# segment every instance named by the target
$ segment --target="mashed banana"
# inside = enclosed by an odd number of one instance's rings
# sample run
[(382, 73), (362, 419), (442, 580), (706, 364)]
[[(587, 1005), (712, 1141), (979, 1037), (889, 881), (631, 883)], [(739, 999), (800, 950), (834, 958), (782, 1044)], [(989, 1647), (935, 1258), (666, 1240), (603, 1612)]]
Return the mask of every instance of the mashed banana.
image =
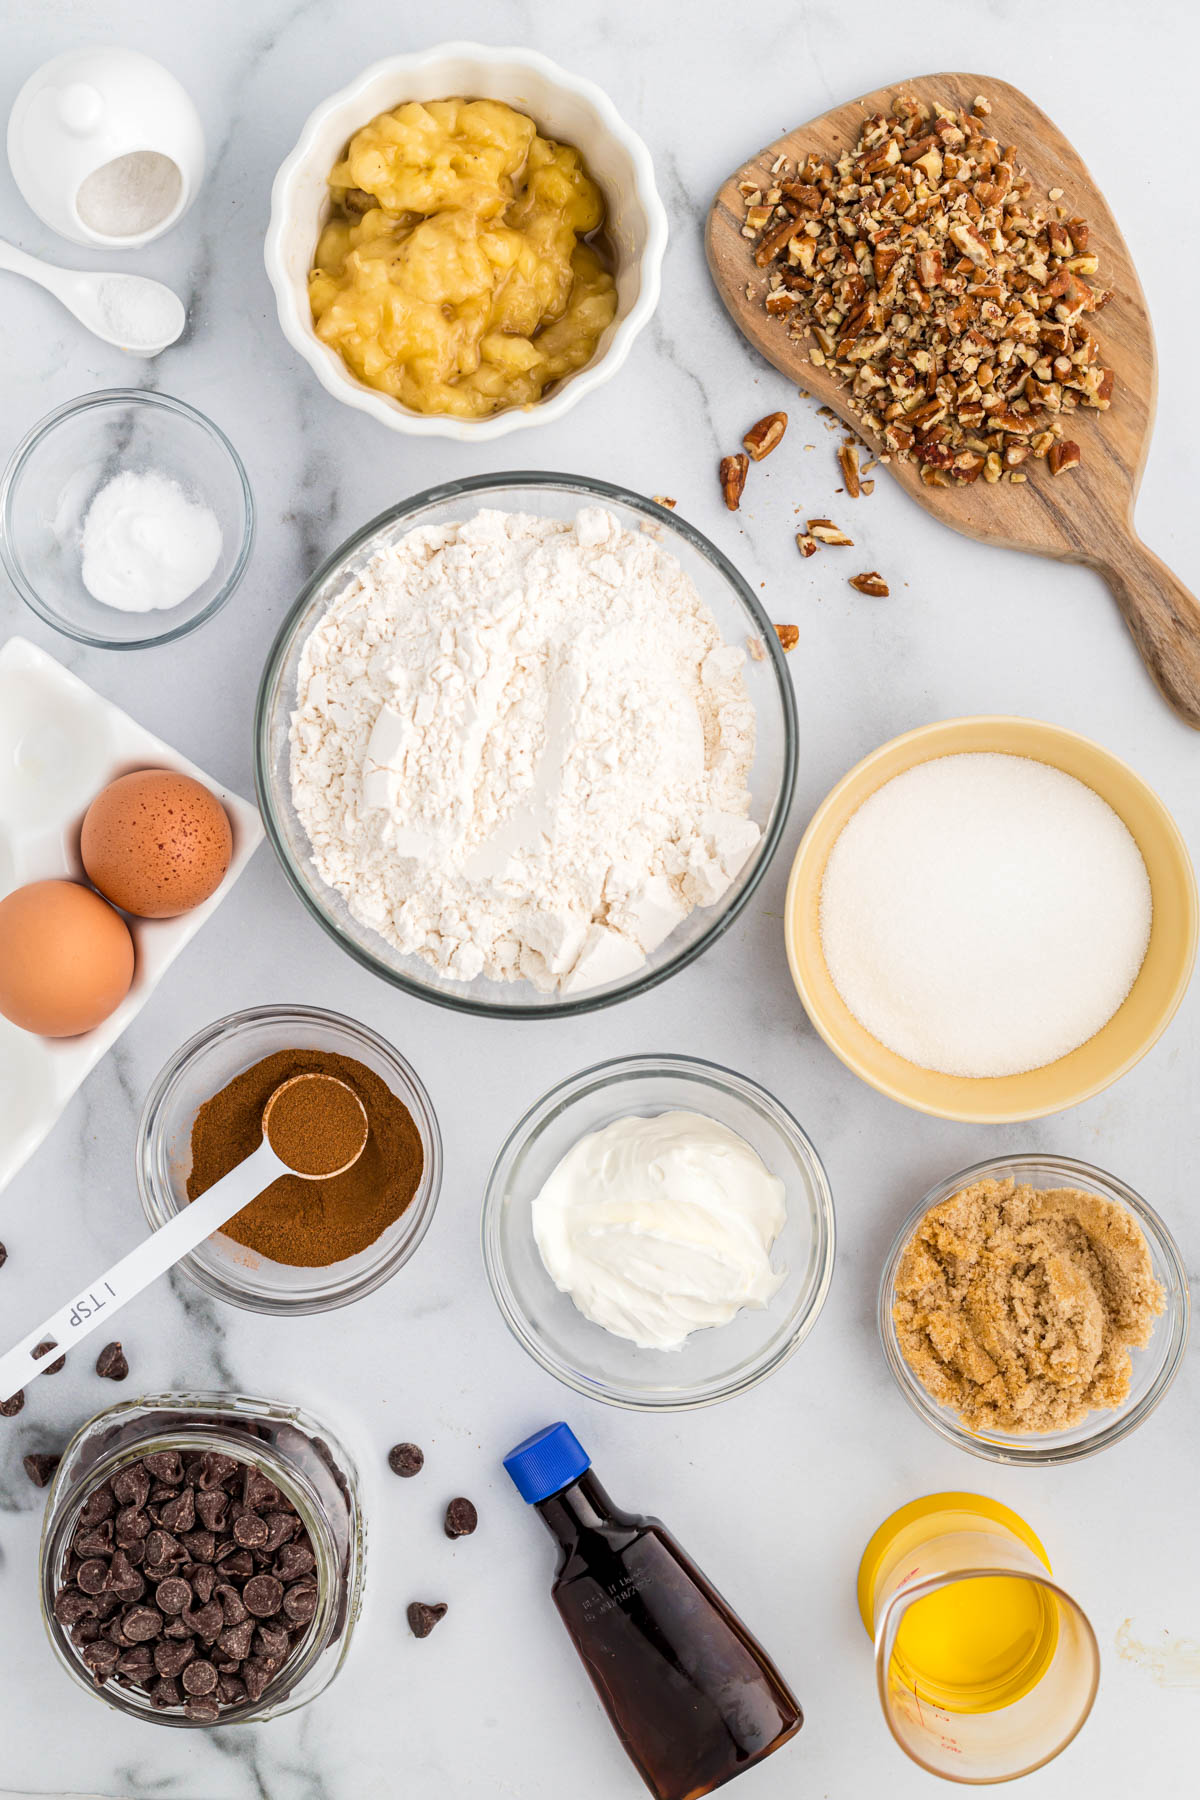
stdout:
[(614, 280), (587, 239), (604, 221), (604, 201), (574, 148), (541, 137), (532, 119), (497, 101), (452, 99), (401, 105), (358, 130), (330, 177), (332, 213), (318, 243), (308, 287), (317, 335), (339, 353), (357, 378), (419, 412), (474, 418), (537, 402), (549, 385), (588, 363), (617, 308)]

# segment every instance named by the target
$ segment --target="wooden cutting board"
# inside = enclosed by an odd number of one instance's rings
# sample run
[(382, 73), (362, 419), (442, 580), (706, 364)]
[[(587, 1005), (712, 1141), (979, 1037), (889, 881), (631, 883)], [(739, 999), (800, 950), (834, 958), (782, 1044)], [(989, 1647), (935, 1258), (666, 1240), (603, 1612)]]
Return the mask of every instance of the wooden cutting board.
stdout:
[(770, 270), (755, 267), (754, 241), (742, 235), (745, 206), (738, 184), (749, 179), (764, 190), (772, 186), (771, 167), (782, 154), (795, 164), (812, 150), (832, 160), (855, 145), (864, 118), (888, 110), (900, 91), (967, 111), (978, 94), (991, 102), (990, 131), (1004, 145), (1015, 145), (1039, 195), (1060, 187), (1070, 213), (1087, 219), (1100, 263), (1094, 282), (1114, 289), (1113, 298), (1089, 323), (1116, 378), (1112, 406), (1104, 412), (1081, 408), (1070, 416), (1069, 434), (1082, 446), (1079, 467), (1053, 478), (1043, 463), (1030, 461), (1028, 482), (931, 487), (922, 483), (915, 463), (892, 460), (887, 470), (921, 506), (953, 529), (986, 542), (1089, 566), (1100, 572), (1114, 594), (1149, 670), (1170, 703), (1192, 727), (1200, 729), (1200, 603), (1139, 539), (1133, 525), (1133, 506), (1149, 446), (1156, 399), (1156, 357), (1146, 301), (1129, 252), (1111, 211), (1079, 156), (1054, 124), (1021, 91), (995, 78), (963, 71), (914, 77), (842, 105), (772, 143), (730, 175), (709, 209), (706, 238), (708, 261), (718, 292), (741, 332), (770, 363), (837, 412), (877, 452), (882, 448), (852, 414), (840, 378), (808, 361), (809, 340), (791, 337), (785, 320), (768, 316), (763, 307)]

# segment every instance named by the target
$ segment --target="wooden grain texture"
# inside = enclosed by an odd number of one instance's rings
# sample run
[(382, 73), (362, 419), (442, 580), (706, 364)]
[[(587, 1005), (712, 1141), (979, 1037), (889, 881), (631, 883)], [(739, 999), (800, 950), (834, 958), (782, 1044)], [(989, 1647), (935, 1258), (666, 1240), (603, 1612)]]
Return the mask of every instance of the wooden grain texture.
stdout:
[(791, 337), (786, 320), (768, 316), (763, 307), (771, 270), (755, 267), (753, 241), (742, 235), (744, 203), (737, 186), (748, 178), (765, 190), (772, 184), (771, 167), (781, 154), (795, 163), (812, 151), (833, 160), (856, 144), (863, 119), (889, 109), (899, 91), (968, 111), (977, 94), (991, 102), (990, 132), (1004, 144), (1015, 145), (1039, 195), (1060, 187), (1069, 211), (1086, 219), (1101, 263), (1096, 281), (1115, 290), (1109, 304), (1089, 322), (1116, 377), (1112, 406), (1105, 412), (1080, 409), (1071, 416), (1070, 433), (1081, 445), (1081, 466), (1058, 477), (1031, 460), (1027, 483), (927, 487), (914, 464), (892, 460), (887, 470), (923, 508), (959, 532), (990, 543), (1086, 565), (1098, 571), (1110, 586), (1155, 682), (1188, 724), (1200, 730), (1200, 603), (1136, 536), (1133, 506), (1147, 454), (1156, 401), (1156, 355), (1147, 304), (1127, 246), (1104, 198), (1082, 161), (1056, 126), (1021, 91), (993, 77), (965, 72), (944, 72), (910, 78), (845, 104), (778, 139), (736, 170), (720, 188), (709, 213), (706, 240), (709, 267), (722, 300), (745, 337), (770, 363), (837, 412), (878, 453), (882, 447), (854, 415), (840, 377), (808, 361), (809, 340)]

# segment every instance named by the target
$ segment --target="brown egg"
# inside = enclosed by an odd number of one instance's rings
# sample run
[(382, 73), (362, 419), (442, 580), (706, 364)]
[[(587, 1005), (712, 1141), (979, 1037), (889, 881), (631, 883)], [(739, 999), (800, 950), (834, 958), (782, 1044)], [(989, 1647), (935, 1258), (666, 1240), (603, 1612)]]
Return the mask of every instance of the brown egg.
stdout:
[(111, 783), (93, 801), (82, 824), (81, 855), (89, 879), (110, 901), (133, 915), (149, 918), (172, 917), (195, 908), (213, 894), (225, 876), (233, 852), (229, 819), (217, 798), (199, 782), (178, 772), (150, 769), (129, 774)]
[(93, 1029), (113, 1012), (129, 990), (134, 970), (134, 947), (127, 924), (112, 907), (89, 888), (68, 880), (44, 880), (13, 891), (0, 902), (0, 1013), (25, 1030), (49, 1037), (69, 1037)]

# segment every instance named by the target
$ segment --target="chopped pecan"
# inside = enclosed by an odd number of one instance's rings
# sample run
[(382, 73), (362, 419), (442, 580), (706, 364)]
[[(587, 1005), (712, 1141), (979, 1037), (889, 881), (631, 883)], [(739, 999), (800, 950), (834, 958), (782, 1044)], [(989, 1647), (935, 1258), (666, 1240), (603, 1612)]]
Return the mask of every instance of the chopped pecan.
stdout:
[(651, 497), (655, 504), (667, 509), (672, 510), (676, 508), (677, 502), (675, 498), (660, 494), (656, 494)]
[(788, 416), (785, 412), (773, 412), (760, 419), (745, 434), (742, 441), (745, 450), (754, 461), (761, 461), (778, 446), (787, 428)]
[(791, 624), (776, 624), (775, 629), (782, 648), (785, 654), (795, 648), (799, 640), (799, 631), (798, 626)]
[(861, 491), (857, 448), (852, 444), (844, 444), (837, 452), (838, 461), (842, 472), (846, 492), (849, 498), (859, 498)]
[(796, 543), (802, 557), (808, 558), (816, 554), (819, 547), (816, 538), (807, 533), (797, 533), (796, 538)]
[(877, 571), (862, 572), (849, 580), (849, 584), (860, 593), (874, 597), (889, 597), (890, 588)]
[(739, 453), (721, 459), (719, 467), (719, 477), (726, 507), (731, 511), (738, 510), (748, 474), (749, 460), (747, 455)]
[(1063, 440), (1052, 443), (1047, 452), (1046, 461), (1052, 475), (1056, 476), (1077, 467), (1082, 459), (1079, 443), (1069, 440)]
[(822, 544), (837, 547), (853, 547), (853, 540), (838, 528), (831, 520), (824, 518), (816, 518), (807, 520), (808, 534)]

